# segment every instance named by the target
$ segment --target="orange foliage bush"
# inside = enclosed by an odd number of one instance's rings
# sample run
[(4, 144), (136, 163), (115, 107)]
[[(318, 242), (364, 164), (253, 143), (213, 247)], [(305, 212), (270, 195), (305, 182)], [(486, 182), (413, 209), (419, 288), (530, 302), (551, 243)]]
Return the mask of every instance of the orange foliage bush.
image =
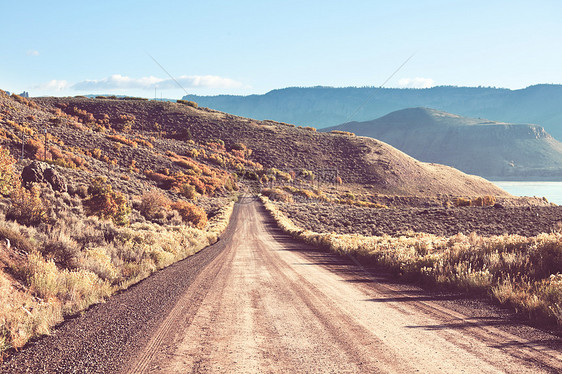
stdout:
[(114, 141), (131, 146), (131, 147), (136, 148), (138, 144), (134, 141), (126, 138), (120, 135), (108, 135), (105, 137), (113, 141)]
[(91, 184), (88, 189), (89, 197), (85, 200), (84, 204), (89, 214), (96, 215), (103, 219), (110, 219), (119, 225), (123, 225), (128, 224), (128, 216), (131, 211), (131, 209), (124, 194), (113, 190), (112, 186), (108, 183), (106, 178), (102, 177), (97, 177), (91, 181)]
[(21, 224), (28, 225), (37, 225), (48, 220), (47, 213), (46, 203), (41, 199), (39, 186), (33, 185), (29, 191), (24, 188), (19, 184), (10, 195), (11, 200), (11, 204), (6, 215), (7, 219), (15, 220)]
[(75, 106), (71, 107), (73, 108), (67, 108), (66, 111), (69, 114), (74, 116), (81, 122), (87, 124), (91, 124), (96, 122), (96, 120), (93, 114), (86, 111), (87, 110), (80, 109)]
[[(25, 150), (31, 154), (31, 158), (34, 159), (39, 160), (43, 160), (45, 157), (45, 152), (44, 143), (38, 140), (31, 138), (32, 139), (28, 139), (25, 145)], [(47, 153), (47, 158), (51, 157), (50, 153)]]
[(189, 223), (198, 228), (203, 229), (207, 225), (208, 219), (206, 212), (201, 208), (195, 205), (188, 202), (181, 200), (179, 200), (172, 204), (172, 209), (177, 210), (184, 222)]
[(16, 94), (12, 94), (11, 97), (15, 100), (20, 103), (28, 106), (32, 108), (39, 108), (39, 106), (34, 102), (26, 98)]
[(36, 132), (31, 128), (27, 126), (26, 125), (26, 124), (21, 125), (11, 120), (6, 120), (5, 123), (12, 127), (17, 131), (22, 134), (29, 136), (33, 136)]
[(197, 194), (195, 186), (185, 183), (178, 187), (178, 191), (181, 195), (190, 200), (193, 200), (197, 198)]
[(152, 149), (153, 147), (154, 149), (154, 145), (150, 142), (146, 140), (138, 138), (136, 138), (135, 137), (134, 142), (138, 142), (137, 143), (145, 146)]
[(146, 170), (144, 173), (147, 178), (154, 181), (158, 184), (158, 186), (164, 189), (168, 189), (172, 188), (176, 181), (173, 177), (165, 175), (161, 173), (154, 172), (151, 170)]
[(145, 193), (141, 198), (141, 203), (139, 209), (142, 215), (149, 219), (160, 219), (166, 217), (168, 211), (169, 211), (171, 203), (170, 199), (160, 192), (154, 189), (149, 192)]

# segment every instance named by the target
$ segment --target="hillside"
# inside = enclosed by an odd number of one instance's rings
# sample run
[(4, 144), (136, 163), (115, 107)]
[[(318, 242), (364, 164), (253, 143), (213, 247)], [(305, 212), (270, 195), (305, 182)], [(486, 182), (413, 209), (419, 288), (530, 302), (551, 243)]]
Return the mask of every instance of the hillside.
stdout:
[(482, 176), (489, 179), (562, 179), (562, 144), (551, 136), (541, 126), (526, 124), (512, 124), (464, 117), (428, 108), (411, 108), (394, 112), (372, 121), (360, 122), (352, 122), (324, 129), (322, 131), (339, 130), (348, 131), (364, 136), (369, 136), (383, 141), (422, 161), (446, 164), (468, 173)]
[(443, 86), (424, 89), (405, 89), (362, 87), (335, 88), (331, 87), (286, 88), (271, 91), (263, 95), (235, 96), (222, 95), (218, 96), (186, 96), (190, 100), (197, 101), (200, 105), (234, 114), (257, 119), (270, 119), (319, 128), (333, 126), (353, 120), (358, 121), (366, 121), (378, 118), (396, 110), (412, 107), (429, 107), (469, 117), (479, 117), (515, 123), (532, 123), (541, 125), (556, 138), (562, 140), (562, 109), (559, 104), (562, 100), (562, 85), (537, 85), (517, 90), (482, 87), (459, 87)]
[[(156, 136), (154, 124), (159, 123), (161, 137), (153, 138), (154, 150), (143, 147), (121, 147), (117, 163), (126, 168), (134, 158), (139, 170), (167, 168), (171, 170), (182, 169), (162, 153), (170, 150), (179, 155), (188, 155), (190, 149), (198, 145), (220, 140), (228, 150), (240, 142), (253, 151), (249, 160), (266, 168), (275, 168), (285, 172), (299, 174), (304, 169), (316, 174), (325, 169), (336, 169), (345, 184), (366, 185), (375, 193), (407, 195), (411, 194), (434, 195), (438, 193), (452, 195), (503, 195), (504, 193), (493, 185), (476, 177), (468, 176), (448, 167), (421, 163), (382, 142), (373, 139), (321, 133), (309, 129), (293, 127), (289, 125), (265, 121), (256, 121), (206, 109), (194, 108), (183, 104), (147, 101), (73, 98), (45, 98), (36, 100), (41, 106), (53, 109), (62, 106), (77, 111), (85, 111), (97, 119), (108, 115), (111, 122), (120, 115), (128, 115), (136, 118), (126, 137), (133, 138), (139, 134), (146, 136)], [(69, 131), (55, 127), (51, 130), (69, 144), (84, 147), (92, 147), (96, 142), (107, 143), (107, 135), (94, 132)], [(210, 159), (217, 167), (221, 164)]]

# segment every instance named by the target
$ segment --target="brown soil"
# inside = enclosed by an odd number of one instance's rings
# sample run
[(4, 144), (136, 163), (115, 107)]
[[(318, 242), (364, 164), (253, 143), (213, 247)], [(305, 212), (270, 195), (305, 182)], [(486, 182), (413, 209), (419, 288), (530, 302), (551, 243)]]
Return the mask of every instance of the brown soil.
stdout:
[(514, 234), (525, 236), (533, 236), (561, 229), (562, 217), (562, 207), (547, 206), (508, 207), (504, 208), (482, 207), (445, 208), (441, 207), (423, 208), (396, 208), (388, 209), (366, 208), (329, 204), (313, 203), (315, 204), (297, 203), (291, 204), (279, 203), (280, 209), (300, 227), (317, 232), (333, 232), (341, 234), (361, 234), (366, 236), (391, 235), (401, 235), (411, 232), (421, 232), (444, 236), (450, 236), (462, 233), (467, 235), (473, 232), (483, 236)]

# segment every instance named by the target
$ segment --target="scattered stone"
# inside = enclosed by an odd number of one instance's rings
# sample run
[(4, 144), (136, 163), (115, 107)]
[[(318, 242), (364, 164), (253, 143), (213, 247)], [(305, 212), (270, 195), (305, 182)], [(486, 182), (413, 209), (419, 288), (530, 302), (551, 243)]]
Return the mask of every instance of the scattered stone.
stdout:
[(45, 182), (44, 172), (47, 168), (47, 165), (45, 163), (37, 161), (33, 161), (31, 164), (25, 167), (22, 172), (22, 179), (25, 186), (29, 185), (31, 183), (38, 183)]
[(47, 168), (44, 173), (44, 177), (51, 186), (54, 191), (62, 192), (66, 192), (67, 190), (67, 185), (59, 173), (58, 173), (52, 168)]

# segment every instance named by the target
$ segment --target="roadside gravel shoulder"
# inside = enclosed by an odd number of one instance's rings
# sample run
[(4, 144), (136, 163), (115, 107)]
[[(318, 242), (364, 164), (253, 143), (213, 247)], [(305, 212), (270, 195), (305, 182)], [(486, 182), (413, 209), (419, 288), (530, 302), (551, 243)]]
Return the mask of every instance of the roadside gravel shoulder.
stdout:
[[(84, 313), (68, 319), (56, 328), (52, 334), (28, 343), (21, 351), (11, 354), (0, 366), (0, 373), (105, 373), (118, 372), (131, 355), (146, 345), (153, 333), (171, 311), (180, 295), (189, 287), (200, 272), (222, 252), (233, 233), (233, 225), (230, 224), (217, 243), (184, 260), (170, 266), (156, 273), (125, 291), (112, 297), (104, 303), (95, 305)], [(239, 208), (236, 204), (230, 222), (236, 222)]]

